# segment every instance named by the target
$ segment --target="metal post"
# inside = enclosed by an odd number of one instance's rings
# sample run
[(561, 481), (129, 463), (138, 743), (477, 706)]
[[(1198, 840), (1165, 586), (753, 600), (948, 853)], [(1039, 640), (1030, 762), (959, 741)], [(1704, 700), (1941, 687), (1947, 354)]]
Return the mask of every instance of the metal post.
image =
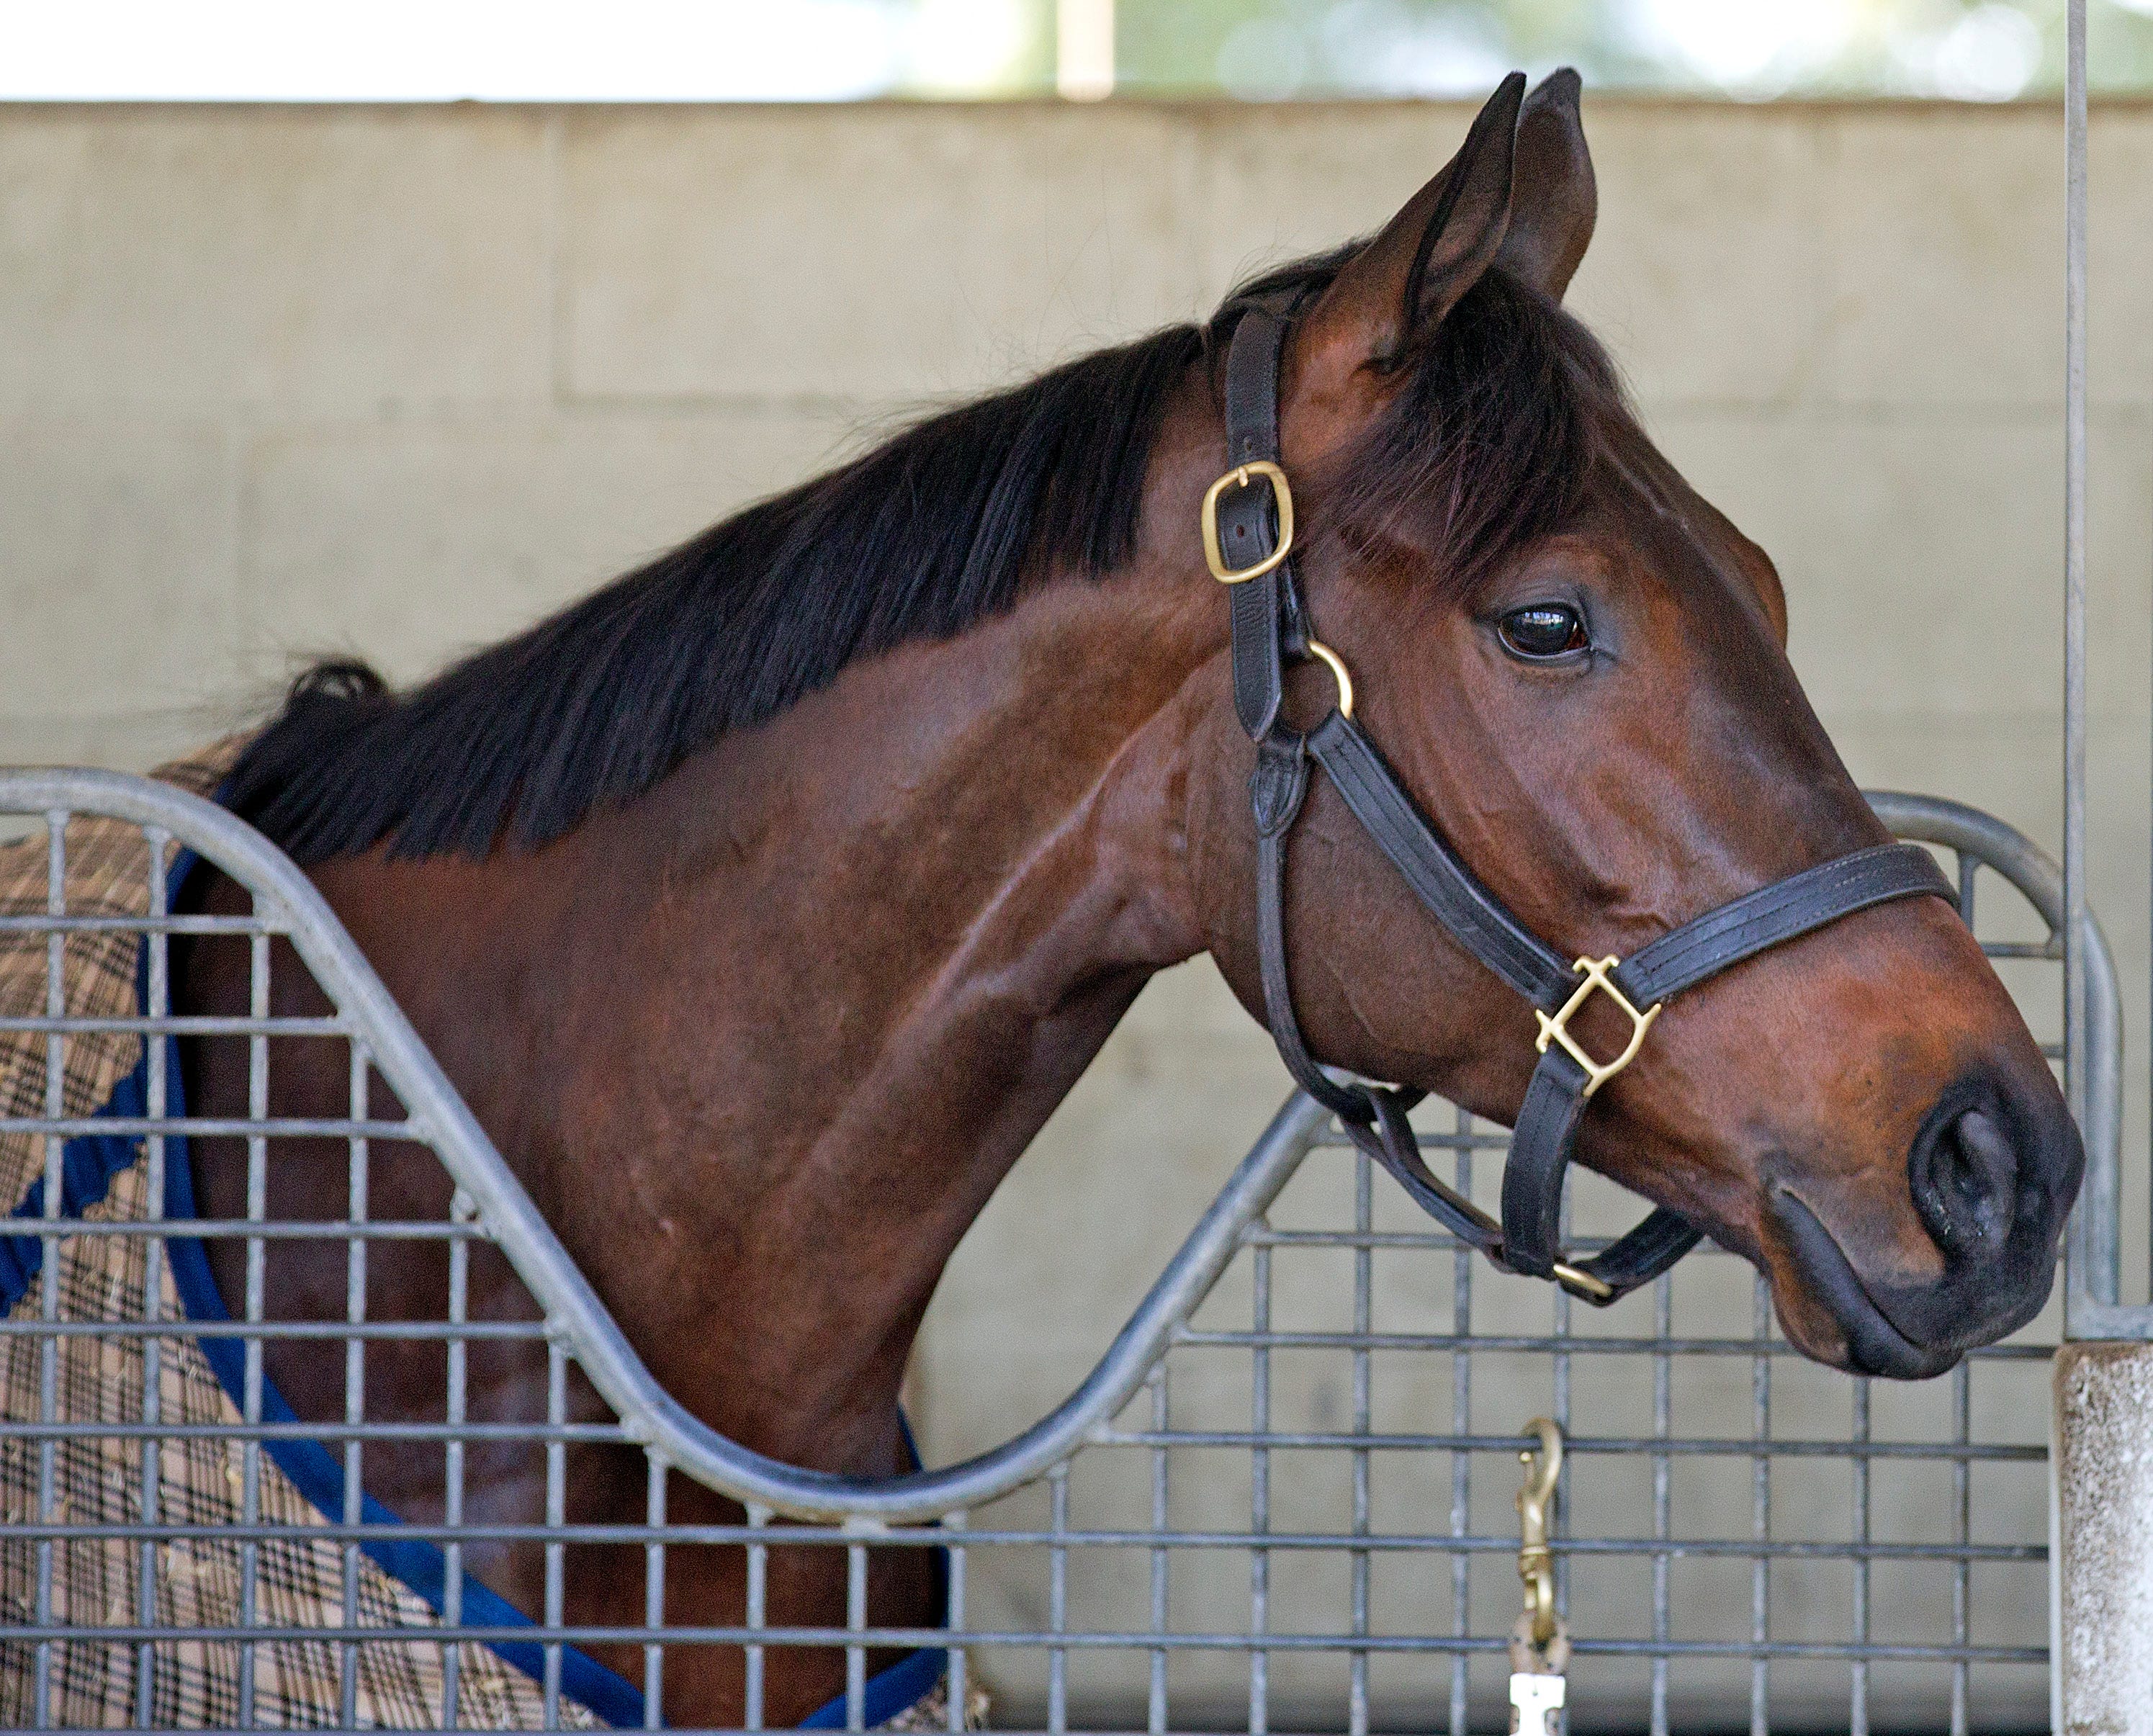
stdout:
[[(2052, 1724), (2060, 1736), (2153, 1736), (2153, 1346), (2114, 1342), (2064, 1344), (2055, 1357), (2050, 1465)], [(2086, 706), (2086, 513), (2088, 125), (2086, 0), (2070, 0), (2067, 11), (2065, 115), (2066, 242), (2064, 853), (2065, 1058), (2070, 1105), (2084, 1127), (2089, 1106), (2089, 957), (2085, 935)], [(2105, 1176), (2090, 1168), (2071, 1240), (2066, 1326), (2072, 1334), (2095, 1334), (2140, 1311), (2120, 1309), (2117, 1177), (2112, 1163)]]

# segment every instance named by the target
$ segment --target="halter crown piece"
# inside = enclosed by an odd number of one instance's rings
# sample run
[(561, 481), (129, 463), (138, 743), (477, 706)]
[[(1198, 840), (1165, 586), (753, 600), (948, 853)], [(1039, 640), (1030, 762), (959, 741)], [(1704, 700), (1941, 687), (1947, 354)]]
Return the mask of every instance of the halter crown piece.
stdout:
[[(1342, 659), (1315, 637), (1293, 573), (1294, 508), (1278, 438), (1278, 369), (1294, 303), (1286, 296), (1251, 298), (1236, 323), (1228, 353), (1224, 400), (1229, 467), (1204, 496), (1201, 522), (1207, 563), (1230, 594), (1234, 695), (1238, 718), (1257, 748), (1250, 792), (1257, 836), (1258, 938), (1267, 1021), (1285, 1064), (1301, 1088), (1337, 1116), (1353, 1143), (1384, 1167), (1424, 1209), (1504, 1269), (1550, 1280), (1602, 1306), (1669, 1269), (1700, 1240), (1701, 1232), (1664, 1207), (1591, 1258), (1567, 1258), (1560, 1244), (1563, 1185), (1577, 1128), (1592, 1095), (1636, 1058), (1663, 1005), (1674, 995), (1764, 950), (1880, 903), (1922, 894), (1957, 901), (1936, 862), (1919, 846), (1891, 843), (1855, 851), (1744, 894), (1660, 936), (1630, 957), (1566, 960), (1533, 934), (1461, 861), (1353, 720), (1353, 686)], [(1422, 1092), (1332, 1078), (1309, 1053), (1292, 1008), (1283, 918), (1287, 839), (1306, 795), (1311, 761), (1327, 773), (1350, 810), (1431, 914), (1472, 955), (1533, 1006), (1540, 1058), (1527, 1089), (1503, 1179), (1499, 1223), (1436, 1177), (1423, 1160), (1407, 1117)], [(1313, 658), (1331, 670), (1339, 692), (1335, 707), (1310, 731), (1293, 730), (1280, 717), (1285, 665)], [(1596, 994), (1610, 999), (1631, 1022), (1627, 1044), (1606, 1062), (1589, 1054), (1568, 1029), (1570, 1018)]]

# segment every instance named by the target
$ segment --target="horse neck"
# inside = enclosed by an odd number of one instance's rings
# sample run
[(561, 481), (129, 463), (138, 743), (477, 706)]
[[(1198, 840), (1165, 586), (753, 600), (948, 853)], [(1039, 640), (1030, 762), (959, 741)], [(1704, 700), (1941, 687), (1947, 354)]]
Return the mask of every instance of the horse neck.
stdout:
[(652, 1370), (684, 1403), (735, 1438), (796, 1463), (876, 1474), (894, 1469), (894, 1402), (912, 1338), (944, 1263), (995, 1187), (1089, 1061), (1149, 975), (1202, 946), (1182, 877), (1181, 817), (1188, 740), (1221, 685), (1195, 679), (1224, 644), (1215, 596), (1199, 580), (1135, 574), (1041, 586), (1008, 613), (957, 639), (864, 662), (767, 725), (720, 741), (642, 800), (596, 818), (562, 844), (525, 859), (382, 864), (323, 882)]

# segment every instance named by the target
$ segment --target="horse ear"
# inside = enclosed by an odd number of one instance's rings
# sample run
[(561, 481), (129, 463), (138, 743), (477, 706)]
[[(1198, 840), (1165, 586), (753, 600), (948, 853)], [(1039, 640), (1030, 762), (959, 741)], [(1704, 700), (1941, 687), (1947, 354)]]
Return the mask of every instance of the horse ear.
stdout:
[(1586, 251), (1596, 220), (1596, 182), (1580, 116), (1580, 78), (1567, 67), (1551, 74), (1526, 99), (1519, 120), (1510, 221), (1496, 262), (1510, 274), (1559, 301)]
[(1517, 125), (1527, 82), (1520, 72), (1509, 76), (1479, 114), (1458, 152), (1339, 273), (1311, 309), (1305, 327), (1307, 353), (1316, 358), (1336, 358), (1349, 372), (1369, 360), (1390, 358), (1419, 333), (1433, 328), (1497, 258), (1510, 221)]

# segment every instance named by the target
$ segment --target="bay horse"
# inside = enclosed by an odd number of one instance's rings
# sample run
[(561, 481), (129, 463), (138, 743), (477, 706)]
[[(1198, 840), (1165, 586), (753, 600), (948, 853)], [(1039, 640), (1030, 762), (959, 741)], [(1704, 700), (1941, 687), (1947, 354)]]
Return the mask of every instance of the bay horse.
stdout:
[[(305, 866), (659, 1380), (713, 1428), (793, 1464), (876, 1477), (907, 1466), (898, 1383), (938, 1275), (970, 1224), (1154, 971), (1208, 950), (1242, 1002), (1264, 1017), (1250, 744), (1235, 710), (1228, 603), (1200, 546), (1207, 489), (1228, 466), (1222, 371), (1234, 331), (1257, 303), (1291, 308), (1276, 370), (1280, 471), (1293, 477), (1298, 601), (1400, 784), (1489, 893), (1565, 956), (1621, 955), (1753, 890), (1887, 841), (1809, 708), (1786, 656), (1787, 602), (1772, 562), (1676, 473), (1636, 422), (1603, 350), (1560, 305), (1597, 211), (1574, 74), (1504, 84), (1457, 155), (1374, 238), (1274, 271), (1200, 325), (1179, 325), (921, 422), (843, 467), (731, 517), (537, 626), (400, 694), (351, 663), (312, 669), (241, 759), (221, 798)], [(1676, 998), (1577, 1128), (1579, 1158), (1759, 1266), (1794, 1344), (1839, 1368), (1921, 1377), (2025, 1322), (2044, 1301), (2083, 1159), (2050, 1069), (1977, 944), (1942, 898), (1906, 897), (1843, 917)], [(1527, 1007), (1415, 899), (1331, 782), (1315, 779), (1299, 815), (1279, 936), (1300, 1031), (1320, 1061), (1514, 1121), (1537, 1060)], [(375, 1245), (366, 1280), (374, 1319), (442, 1319), (447, 1261), (437, 1244)], [(738, 1649), (668, 1647), (664, 1706), (675, 1722), (735, 1723), (744, 1693)], [(669, 1619), (717, 1625), (742, 1619), (743, 1553), (674, 1546), (666, 1556)], [(473, 1445), (466, 1517), (530, 1524), (543, 1517), (542, 1457), (533, 1447)], [(341, 1320), (347, 1273), (332, 1253), (275, 1242), (262, 1275), (270, 1319)], [(272, 1215), (334, 1221), (347, 1210), (343, 1148), (279, 1141), (267, 1183)], [(369, 1350), (369, 1417), (439, 1420), (444, 1376), (437, 1343)], [(486, 1344), (471, 1352), (473, 1418), (543, 1418), (544, 1347)], [(639, 1454), (580, 1447), (571, 1455), (571, 1519), (639, 1524), (645, 1492)], [(278, 1039), (270, 1112), (335, 1117), (349, 1102), (343, 1051)], [(445, 1479), (439, 1445), (369, 1443), (367, 1489), (407, 1518), (439, 1519)], [(772, 1565), (773, 1622), (842, 1621), (842, 1553), (795, 1549)], [(200, 939), (175, 962), (181, 1012), (244, 1013), (250, 988), (244, 944)], [(192, 1112), (246, 1115), (247, 1041), (204, 1036), (182, 1051)], [(618, 1573), (573, 1553), (568, 1620), (631, 1626), (642, 1616), (640, 1554)], [(925, 1551), (875, 1555), (870, 1620), (931, 1626), (936, 1592)], [(440, 1214), (447, 1184), (421, 1148), (375, 1154), (375, 1214)], [(272, 1342), (266, 1369), (303, 1418), (341, 1416), (342, 1362)], [(774, 1652), (768, 1715), (792, 1720), (842, 1686), (837, 1654)], [(206, 1215), (245, 1215), (244, 1142), (197, 1140), (192, 1163)], [(527, 1613), (540, 1608), (538, 1549), (469, 1549), (468, 1571)], [(1333, 702), (1332, 671), (1304, 654), (1285, 669), (1285, 710), (1305, 721)], [(528, 1316), (506, 1262), (478, 1253), (471, 1316)], [(280, 1015), (325, 1010), (295, 956), (277, 954), (271, 1000)], [(1603, 1054), (1630, 1034), (1604, 996), (1578, 1012), (1579, 1033)], [(238, 912), (247, 894), (205, 869), (185, 907)], [(673, 1519), (736, 1522), (731, 1504), (681, 1484)], [(217, 1243), (211, 1264), (227, 1296), (246, 1284), (242, 1246)]]

